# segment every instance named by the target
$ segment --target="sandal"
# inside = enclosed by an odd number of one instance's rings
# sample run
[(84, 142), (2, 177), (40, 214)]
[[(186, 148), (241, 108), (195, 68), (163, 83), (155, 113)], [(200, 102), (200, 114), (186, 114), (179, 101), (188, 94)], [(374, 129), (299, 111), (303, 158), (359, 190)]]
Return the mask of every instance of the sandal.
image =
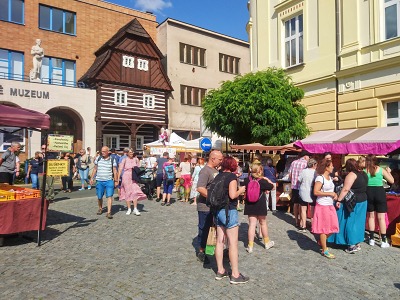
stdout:
[(99, 209), (97, 213), (97, 215), (101, 215), (102, 213), (102, 209)]

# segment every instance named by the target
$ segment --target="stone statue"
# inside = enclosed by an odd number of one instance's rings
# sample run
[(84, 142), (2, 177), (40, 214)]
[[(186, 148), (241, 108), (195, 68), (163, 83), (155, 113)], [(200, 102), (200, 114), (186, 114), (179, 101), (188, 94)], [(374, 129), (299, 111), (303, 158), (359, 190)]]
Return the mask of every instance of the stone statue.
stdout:
[(33, 56), (33, 69), (31, 69), (30, 74), (30, 81), (33, 82), (41, 82), (40, 74), (41, 72), (42, 63), (42, 59), (44, 56), (44, 50), (41, 46), (41, 41), (40, 39), (36, 39), (36, 43), (33, 47), (32, 45), (31, 53)]

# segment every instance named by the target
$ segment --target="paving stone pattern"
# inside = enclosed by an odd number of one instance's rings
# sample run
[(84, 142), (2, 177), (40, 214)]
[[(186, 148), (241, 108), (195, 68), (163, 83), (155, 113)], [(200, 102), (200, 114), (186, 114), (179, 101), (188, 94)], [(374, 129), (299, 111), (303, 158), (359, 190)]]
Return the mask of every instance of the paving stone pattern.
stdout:
[[(321, 256), (314, 237), (311, 233), (298, 233), (292, 224), (293, 220), (291, 215), (282, 211), (268, 217), (270, 236), (275, 242), (275, 247), (267, 251), (257, 242), (251, 255), (244, 250), (247, 243), (247, 218), (240, 213), (239, 261), (240, 271), (250, 277), (250, 283), (243, 285), (230, 285), (228, 279), (215, 281), (216, 264), (212, 256), (210, 265), (203, 265), (195, 258), (194, 240), (197, 233), (197, 213), (195, 207), (178, 201), (167, 207), (155, 201), (140, 201), (141, 216), (126, 215), (124, 202), (114, 201), (113, 209), (114, 219), (109, 220), (103, 215), (97, 216), (97, 201), (93, 190), (59, 195), (56, 202), (49, 205), (47, 228), (43, 233), (43, 244), (38, 248), (35, 242), (30, 242), (21, 237), (6, 237), (4, 248), (0, 248), (0, 293), (2, 299), (261, 299), (400, 299), (400, 249), (393, 247), (386, 249), (362, 244), (362, 250), (355, 254), (347, 254), (340, 248), (333, 248), (332, 252), (338, 257), (333, 261)], [(36, 232), (26, 234), (36, 239)]]

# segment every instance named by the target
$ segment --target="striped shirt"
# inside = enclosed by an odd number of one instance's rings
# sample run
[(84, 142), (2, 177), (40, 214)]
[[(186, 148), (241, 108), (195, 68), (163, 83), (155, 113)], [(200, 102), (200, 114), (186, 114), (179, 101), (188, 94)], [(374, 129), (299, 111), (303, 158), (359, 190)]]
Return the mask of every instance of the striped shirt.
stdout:
[(299, 189), (300, 183), (298, 180), (300, 174), (302, 170), (304, 170), (307, 166), (307, 160), (303, 157), (299, 159), (292, 162), (289, 171), (290, 176), (291, 174), (291, 185), (292, 189)]
[[(97, 165), (97, 169), (96, 178), (97, 181), (104, 181), (113, 180), (113, 167), (117, 167), (116, 161), (111, 159), (111, 156), (106, 159), (102, 157), (98, 157), (100, 158), (95, 161), (95, 165)], [(113, 164), (112, 166), (110, 165)]]

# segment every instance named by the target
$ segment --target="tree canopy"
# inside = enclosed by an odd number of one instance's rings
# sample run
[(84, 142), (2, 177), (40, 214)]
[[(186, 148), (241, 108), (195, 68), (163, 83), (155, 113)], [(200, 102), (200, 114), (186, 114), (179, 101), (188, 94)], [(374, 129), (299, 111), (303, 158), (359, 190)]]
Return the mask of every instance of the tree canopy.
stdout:
[(209, 91), (203, 100), (203, 118), (206, 126), (212, 131), (231, 140), (235, 143), (242, 144), (258, 142), (267, 145), (283, 145), (304, 137), (310, 132), (304, 120), (307, 113), (306, 109), (300, 102), (305, 93), (299, 88), (294, 86), (291, 79), (282, 69), (271, 68), (265, 71), (238, 76), (232, 81), (223, 82), (220, 88)]

